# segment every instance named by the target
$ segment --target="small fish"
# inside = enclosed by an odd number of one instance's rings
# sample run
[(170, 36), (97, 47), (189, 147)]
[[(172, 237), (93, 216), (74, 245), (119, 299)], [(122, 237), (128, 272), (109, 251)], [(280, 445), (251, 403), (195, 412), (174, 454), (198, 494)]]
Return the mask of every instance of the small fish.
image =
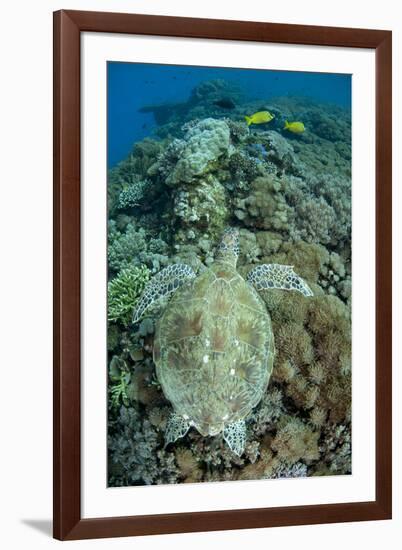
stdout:
[(227, 109), (232, 109), (236, 106), (234, 102), (231, 98), (223, 98), (213, 102), (214, 104), (222, 108)]
[(252, 124), (258, 124), (267, 123), (271, 121), (275, 116), (267, 111), (259, 111), (250, 116), (244, 116), (248, 126)]
[(290, 132), (298, 134), (298, 133), (302, 133), (305, 131), (305, 127), (303, 123), (301, 122), (296, 121), (292, 122), (288, 122), (286, 119), (285, 123), (284, 130), (289, 130)]

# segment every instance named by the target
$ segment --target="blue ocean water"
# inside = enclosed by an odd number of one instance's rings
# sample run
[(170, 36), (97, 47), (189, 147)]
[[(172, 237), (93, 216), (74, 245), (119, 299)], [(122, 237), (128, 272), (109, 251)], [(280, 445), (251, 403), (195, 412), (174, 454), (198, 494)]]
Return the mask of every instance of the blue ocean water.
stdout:
[(107, 84), (108, 90), (108, 167), (111, 168), (128, 155), (134, 143), (152, 134), (156, 124), (152, 113), (138, 112), (143, 106), (151, 104), (178, 103), (188, 99), (193, 88), (204, 80), (223, 79), (240, 87), (248, 99), (267, 99), (277, 96), (305, 96), (319, 101), (334, 103), (347, 108), (351, 107), (351, 77), (347, 74), (339, 74), (223, 68), (109, 62)]

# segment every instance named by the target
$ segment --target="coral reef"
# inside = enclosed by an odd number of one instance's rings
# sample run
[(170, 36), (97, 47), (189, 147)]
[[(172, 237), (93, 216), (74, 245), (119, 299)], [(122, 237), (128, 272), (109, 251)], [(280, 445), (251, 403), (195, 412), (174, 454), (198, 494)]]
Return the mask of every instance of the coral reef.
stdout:
[(174, 221), (178, 226), (173, 238), (178, 246), (196, 241), (204, 234), (213, 239), (223, 228), (228, 218), (227, 200), (225, 188), (218, 178), (216, 173), (219, 169), (219, 163), (228, 157), (231, 151), (230, 129), (225, 121), (209, 118), (202, 120), (188, 123), (183, 127), (184, 135), (183, 139), (174, 139), (158, 157), (156, 162), (148, 169), (148, 175), (162, 177), (166, 185), (171, 188), (170, 195)]
[[(123, 405), (120, 410), (117, 419), (111, 422), (109, 433), (109, 447), (114, 450), (110, 465), (109, 478), (110, 484), (116, 486), (161, 483), (176, 483), (179, 471), (175, 461), (175, 455), (158, 448), (158, 434), (148, 419), (144, 419), (135, 408), (128, 408)], [(115, 432), (116, 424), (120, 428)]]
[(222, 155), (228, 154), (230, 143), (230, 131), (228, 126), (224, 121), (208, 118), (193, 124), (188, 123), (185, 128), (184, 143), (177, 162), (172, 171), (166, 179), (166, 183), (170, 186), (176, 186), (181, 183), (197, 183), (197, 177), (203, 175), (208, 172), (213, 164), (217, 162)]
[(204, 179), (200, 180), (197, 186), (190, 188), (182, 189), (174, 194), (173, 213), (177, 222), (178, 228), (174, 238), (177, 243), (187, 243), (193, 241), (198, 241), (202, 235), (212, 238), (220, 234), (226, 224), (228, 217), (228, 210), (226, 204), (226, 196), (224, 187), (211, 173)]
[(108, 321), (119, 321), (126, 325), (131, 321), (133, 310), (137, 300), (144, 288), (146, 283), (149, 279), (149, 269), (145, 266), (136, 267), (131, 265), (131, 267), (122, 269), (115, 278), (108, 282)]
[(236, 109), (236, 105), (240, 103), (243, 94), (239, 87), (222, 79), (215, 79), (199, 83), (192, 91), (188, 100), (184, 102), (175, 103), (164, 103), (160, 105), (147, 105), (141, 108), (139, 112), (152, 112), (158, 125), (159, 125), (158, 134), (161, 138), (170, 135), (180, 135), (180, 130), (184, 122), (210, 117), (217, 118), (225, 118), (229, 111), (220, 105), (222, 100), (232, 104), (235, 112), (241, 108)]
[(281, 191), (282, 184), (280, 180), (272, 175), (256, 178), (250, 185), (250, 194), (246, 197), (235, 201), (236, 210), (234, 212), (235, 216), (246, 226), (264, 229), (271, 229), (287, 231), (288, 225), (288, 207)]
[[(222, 79), (198, 83), (186, 102), (146, 106), (143, 111), (153, 113), (159, 126), (153, 136), (135, 144), (130, 155), (109, 173), (108, 188), (109, 223), (108, 227), (109, 471), (109, 485), (115, 486), (351, 474), (351, 174), (350, 111), (339, 107), (292, 96), (247, 101), (237, 88)], [(272, 320), (276, 351), (272, 379), (261, 401), (247, 419), (247, 446), (241, 458), (232, 453), (220, 437), (204, 438), (192, 428), (184, 438), (164, 448), (164, 433), (171, 408), (158, 383), (152, 358), (154, 325), (164, 306), (150, 310), (138, 327), (131, 324), (131, 311), (147, 279), (169, 263), (184, 262), (198, 272), (212, 262), (220, 232), (228, 223), (240, 229), (239, 273), (245, 276), (251, 268), (263, 263), (291, 264), (315, 292), (309, 301), (299, 294), (273, 290), (260, 293)], [(276, 118), (267, 126), (247, 128), (243, 114), (268, 109)], [(282, 129), (286, 120), (302, 120), (307, 130), (302, 135), (292, 135)]]
[(166, 265), (168, 261), (166, 254), (168, 250), (167, 244), (160, 237), (154, 238), (149, 236), (145, 229), (141, 227), (137, 229), (135, 224), (131, 223), (126, 224), (123, 231), (119, 230), (115, 220), (110, 220), (108, 230), (108, 263), (109, 269), (113, 272), (117, 272), (125, 268), (132, 266), (138, 266), (144, 264), (148, 266), (152, 272), (156, 272), (160, 270), (162, 266)]
[(127, 208), (140, 205), (144, 199), (150, 186), (149, 184), (149, 180), (138, 180), (140, 181), (131, 184), (126, 187), (124, 187), (119, 196), (118, 205), (120, 209), (127, 209)]

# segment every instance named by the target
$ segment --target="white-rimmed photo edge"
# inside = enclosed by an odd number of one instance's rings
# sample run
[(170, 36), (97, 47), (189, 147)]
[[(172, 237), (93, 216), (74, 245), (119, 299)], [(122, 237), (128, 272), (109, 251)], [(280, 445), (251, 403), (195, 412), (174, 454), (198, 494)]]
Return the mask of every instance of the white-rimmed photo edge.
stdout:
[[(375, 499), (375, 178), (375, 81), (374, 50), (301, 46), (193, 39), (129, 36), (114, 34), (84, 33), (82, 40), (82, 219), (82, 345), (81, 368), (82, 392), (81, 396), (82, 424), (82, 517), (86, 518), (216, 510), (349, 502), (371, 501)], [(322, 72), (345, 73), (352, 75), (352, 247), (353, 269), (352, 340), (352, 475), (309, 478), (114, 488), (107, 488), (107, 398), (106, 383), (107, 371), (106, 290), (107, 286), (106, 227), (106, 137), (106, 66), (108, 61), (117, 61)]]

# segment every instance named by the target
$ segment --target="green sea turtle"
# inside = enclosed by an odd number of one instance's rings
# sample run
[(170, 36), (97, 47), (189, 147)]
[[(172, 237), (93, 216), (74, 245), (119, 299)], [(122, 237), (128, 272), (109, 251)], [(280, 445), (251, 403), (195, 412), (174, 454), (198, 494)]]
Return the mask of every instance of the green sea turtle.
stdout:
[(267, 387), (272, 370), (275, 349), (270, 317), (257, 291), (268, 289), (296, 290), (306, 296), (312, 296), (312, 292), (304, 280), (295, 274), (292, 266), (273, 264), (260, 265), (251, 270), (245, 281), (237, 272), (236, 267), (239, 251), (239, 236), (237, 228), (228, 228), (224, 232), (216, 253), (214, 263), (197, 275), (189, 266), (182, 264), (170, 265), (153, 277), (146, 287), (135, 308), (133, 321), (137, 322), (152, 303), (166, 296), (174, 294), (156, 325), (153, 355), (158, 379), (165, 395), (175, 409), (168, 422), (165, 435), (166, 445), (184, 436), (192, 425), (204, 436), (214, 436), (221, 433), (232, 451), (239, 456), (243, 453), (246, 439), (245, 418), (261, 399)]

